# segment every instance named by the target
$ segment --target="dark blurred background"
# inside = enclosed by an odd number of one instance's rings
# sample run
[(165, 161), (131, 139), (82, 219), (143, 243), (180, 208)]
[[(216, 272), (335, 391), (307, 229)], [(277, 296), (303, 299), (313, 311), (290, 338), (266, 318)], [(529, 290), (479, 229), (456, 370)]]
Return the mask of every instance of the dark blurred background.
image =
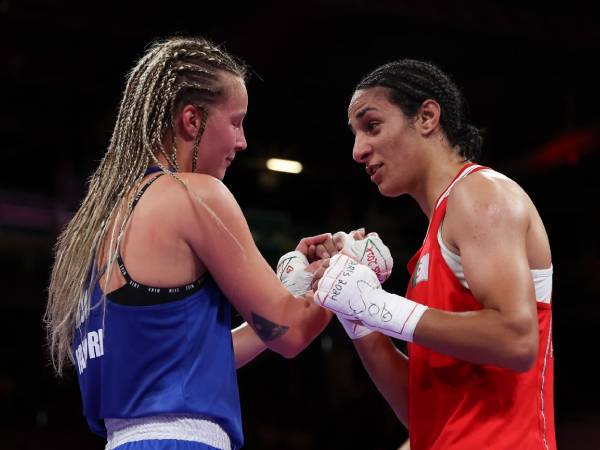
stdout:
[[(86, 429), (74, 372), (60, 381), (54, 377), (45, 352), (41, 321), (55, 237), (83, 196), (86, 180), (102, 155), (110, 138), (126, 73), (151, 40), (177, 33), (208, 36), (250, 64), (254, 73), (249, 83), (250, 105), (246, 125), (249, 148), (236, 159), (225, 180), (245, 212), (259, 247), (272, 265), (304, 235), (363, 227), (378, 231), (395, 256), (396, 268), (386, 288), (402, 293), (408, 278), (403, 266), (422, 241), (427, 225), (425, 217), (410, 198), (385, 199), (351, 157), (352, 137), (347, 128), (346, 108), (355, 83), (370, 69), (395, 58), (412, 57), (433, 61), (452, 74), (468, 98), (472, 123), (487, 130), (482, 161), (518, 181), (532, 197), (545, 222), (552, 246), (555, 271), (554, 303), (555, 401), (558, 442), (561, 449), (600, 449), (600, 393), (594, 368), (596, 332), (600, 320), (599, 183), (600, 141), (599, 79), (600, 19), (591, 8), (571, 2), (539, 7), (520, 2), (341, 0), (283, 2), (84, 2), (60, 0), (0, 0), (0, 146), (5, 168), (0, 181), (0, 250), (2, 282), (0, 309), (0, 449), (102, 449), (104, 442)], [(338, 322), (333, 322), (305, 352), (292, 361), (267, 352), (238, 372), (247, 449), (397, 449), (407, 433), (374, 388)], [(264, 161), (275, 156), (300, 160), (306, 169), (297, 176), (266, 171)]]

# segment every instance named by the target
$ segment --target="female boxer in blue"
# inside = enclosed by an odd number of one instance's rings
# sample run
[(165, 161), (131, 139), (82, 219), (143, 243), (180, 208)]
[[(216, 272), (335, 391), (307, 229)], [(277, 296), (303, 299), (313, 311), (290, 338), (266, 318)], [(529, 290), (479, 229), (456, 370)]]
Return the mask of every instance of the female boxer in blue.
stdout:
[[(64, 363), (73, 362), (79, 378), (85, 416), (92, 430), (107, 437), (107, 449), (235, 449), (243, 445), (239, 399), (235, 370), (267, 347), (289, 358), (299, 352), (326, 326), (332, 315), (311, 302), (292, 296), (258, 252), (238, 203), (221, 181), (237, 153), (247, 148), (242, 124), (247, 108), (244, 65), (203, 38), (174, 38), (153, 44), (130, 72), (109, 148), (89, 183), (89, 190), (79, 209), (58, 240), (46, 314), (49, 343), (56, 369), (61, 374)], [(302, 240), (297, 249), (305, 254), (330, 238), (328, 234)], [(232, 332), (230, 325), (231, 304), (247, 322)]]

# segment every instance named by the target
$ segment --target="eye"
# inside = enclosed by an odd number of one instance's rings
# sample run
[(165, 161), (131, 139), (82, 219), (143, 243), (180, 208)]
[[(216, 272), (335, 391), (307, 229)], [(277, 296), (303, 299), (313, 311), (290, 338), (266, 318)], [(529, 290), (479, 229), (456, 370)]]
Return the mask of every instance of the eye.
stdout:
[(245, 116), (238, 116), (232, 118), (232, 126), (237, 129), (242, 128), (243, 124), (243, 119), (244, 121)]
[(370, 121), (368, 121), (366, 125), (366, 130), (371, 133), (375, 132), (378, 128), (380, 124), (379, 122), (372, 120)]

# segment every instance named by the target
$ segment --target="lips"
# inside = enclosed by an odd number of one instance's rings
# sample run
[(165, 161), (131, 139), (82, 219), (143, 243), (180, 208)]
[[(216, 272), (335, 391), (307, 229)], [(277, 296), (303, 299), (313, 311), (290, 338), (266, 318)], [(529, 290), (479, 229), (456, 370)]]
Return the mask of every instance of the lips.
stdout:
[(369, 164), (371, 165), (367, 165), (365, 169), (366, 171), (369, 175), (373, 175), (382, 165), (383, 164)]
[(370, 175), (371, 181), (375, 182), (375, 177), (380, 168), (383, 166), (383, 162), (378, 164), (370, 164), (365, 167), (365, 169), (368, 175)]

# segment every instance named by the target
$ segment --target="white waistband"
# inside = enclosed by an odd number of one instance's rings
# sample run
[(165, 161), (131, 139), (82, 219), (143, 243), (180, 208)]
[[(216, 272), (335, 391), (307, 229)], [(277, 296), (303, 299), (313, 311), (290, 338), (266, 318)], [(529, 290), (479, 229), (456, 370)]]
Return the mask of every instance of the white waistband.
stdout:
[(192, 416), (170, 415), (162, 415), (149, 417), (121, 419), (105, 419), (108, 440), (105, 450), (111, 450), (123, 444), (137, 441), (170, 439), (190, 441), (207, 444), (220, 450), (232, 450), (230, 439), (226, 432), (216, 423), (206, 419)]

